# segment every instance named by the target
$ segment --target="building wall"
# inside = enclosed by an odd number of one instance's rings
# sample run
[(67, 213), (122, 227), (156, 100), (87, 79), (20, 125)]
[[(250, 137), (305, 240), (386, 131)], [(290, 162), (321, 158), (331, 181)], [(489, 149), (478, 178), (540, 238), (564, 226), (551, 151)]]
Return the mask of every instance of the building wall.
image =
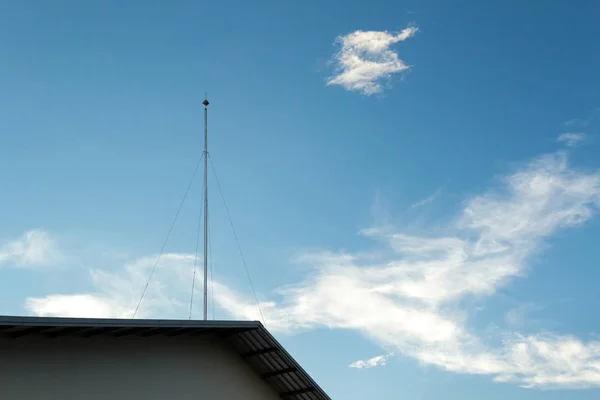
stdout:
[(69, 400), (109, 400), (116, 399), (171, 400), (190, 399), (230, 400), (279, 399), (278, 395), (234, 352), (218, 339), (211, 337), (147, 337), (98, 337), (84, 338), (66, 337), (50, 339), (41, 337), (0, 338), (0, 400)]

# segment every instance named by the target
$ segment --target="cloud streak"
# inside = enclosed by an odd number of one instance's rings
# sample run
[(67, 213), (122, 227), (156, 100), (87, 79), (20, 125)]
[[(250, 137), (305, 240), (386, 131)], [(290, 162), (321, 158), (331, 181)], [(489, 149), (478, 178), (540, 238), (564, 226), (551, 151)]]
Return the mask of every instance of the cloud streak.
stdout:
[(564, 122), (564, 125), (568, 127), (582, 127), (584, 128), (588, 126), (594, 122), (600, 112), (600, 107), (596, 107), (588, 114), (586, 118), (575, 118)]
[(55, 241), (48, 232), (40, 230), (31, 230), (26, 232), (20, 237), (0, 245), (0, 267), (25, 268), (33, 268), (42, 267), (55, 264), (63, 258), (61, 253)]
[(542, 308), (533, 303), (525, 303), (511, 309), (506, 313), (505, 318), (506, 323), (513, 326), (522, 326), (526, 321), (531, 319), (530, 315), (535, 312), (541, 310)]
[[(131, 318), (141, 295), (142, 290), (156, 261), (157, 255), (138, 258), (126, 263), (121, 268), (111, 271), (100, 269), (90, 269), (89, 276), (95, 290), (91, 293), (55, 294), (42, 297), (31, 297), (26, 299), (25, 306), (31, 313), (41, 316), (91, 317), (102, 318)], [(167, 253), (162, 255), (137, 314), (136, 318), (154, 318), (168, 316), (183, 319), (188, 318), (190, 295), (194, 266), (194, 254), (182, 253)], [(212, 297), (217, 305), (226, 308), (241, 301), (227, 286), (215, 280), (210, 287), (215, 289)], [(240, 311), (256, 320), (261, 318), (256, 304), (251, 304), (246, 307), (242, 307)], [(203, 279), (196, 278), (195, 299), (202, 299)], [(261, 307), (265, 309), (272, 307), (272, 303), (262, 303)], [(194, 317), (198, 317), (202, 307), (196, 307)]]
[(564, 133), (560, 135), (559, 135), (557, 139), (557, 142), (564, 143), (569, 147), (573, 147), (579, 144), (584, 141), (586, 137), (585, 133)]
[(365, 95), (372, 95), (383, 91), (381, 81), (389, 78), (394, 74), (410, 69), (390, 47), (394, 44), (412, 37), (417, 33), (418, 28), (414, 26), (409, 26), (397, 34), (390, 33), (386, 31), (358, 31), (338, 37), (335, 42), (341, 46), (339, 52), (333, 58), (336, 68), (336, 73), (327, 81), (327, 85), (339, 85), (350, 91), (358, 91)]
[(430, 204), (438, 198), (441, 194), (444, 188), (445, 187), (441, 186), (434, 192), (429, 196), (416, 202), (411, 205), (411, 208), (416, 208), (428, 205)]
[(349, 365), (350, 368), (363, 369), (374, 368), (372, 367), (386, 366), (387, 360), (392, 354), (388, 354), (386, 355), (381, 355), (365, 360), (359, 360), (354, 362)]

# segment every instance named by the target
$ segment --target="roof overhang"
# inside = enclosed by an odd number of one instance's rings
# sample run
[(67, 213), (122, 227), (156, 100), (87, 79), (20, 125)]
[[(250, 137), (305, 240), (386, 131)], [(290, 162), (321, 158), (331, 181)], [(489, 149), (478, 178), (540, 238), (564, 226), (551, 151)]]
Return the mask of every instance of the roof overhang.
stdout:
[(70, 318), (0, 316), (0, 336), (9, 337), (16, 339), (32, 335), (39, 335), (49, 338), (68, 336), (87, 338), (95, 336), (121, 337), (134, 335), (140, 337), (148, 337), (158, 335), (170, 337), (186, 335), (191, 336), (216, 335), (231, 345), (236, 352), (284, 399), (330, 400), (330, 398), (259, 321), (252, 321), (157, 320)]

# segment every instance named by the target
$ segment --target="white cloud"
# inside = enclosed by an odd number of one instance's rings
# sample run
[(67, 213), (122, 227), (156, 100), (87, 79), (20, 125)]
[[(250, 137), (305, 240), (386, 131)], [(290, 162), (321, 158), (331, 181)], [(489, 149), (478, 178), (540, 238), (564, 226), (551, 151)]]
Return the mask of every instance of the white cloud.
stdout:
[(528, 319), (531, 319), (530, 315), (535, 312), (541, 310), (541, 307), (535, 304), (531, 303), (525, 303), (511, 309), (505, 314), (505, 320), (507, 324), (514, 326), (520, 326), (526, 323)]
[(391, 77), (391, 75), (408, 69), (409, 67), (398, 57), (397, 53), (390, 49), (391, 45), (407, 39), (415, 35), (418, 30), (415, 26), (409, 26), (396, 35), (385, 31), (357, 31), (337, 38), (336, 42), (341, 45), (341, 50), (333, 57), (336, 65), (336, 74), (328, 80), (327, 85), (340, 85), (346, 89), (358, 91), (366, 95), (371, 95), (382, 91), (381, 80)]
[(551, 334), (539, 334), (527, 336), (516, 336), (507, 340), (505, 354), (508, 364), (502, 373), (495, 377), (497, 381), (519, 382), (526, 387), (575, 388), (598, 387), (600, 383), (600, 341), (592, 341), (585, 343), (571, 336), (562, 336)]
[(52, 295), (42, 298), (28, 298), (25, 304), (25, 308), (40, 316), (84, 317), (109, 318), (130, 318), (132, 310), (118, 303), (118, 300), (113, 298), (102, 295), (86, 294), (77, 294), (75, 295)]
[(360, 369), (371, 368), (381, 366), (386, 366), (387, 360), (392, 354), (388, 354), (386, 355), (381, 355), (371, 358), (367, 360), (358, 360), (354, 362), (349, 365), (350, 368), (355, 368)]
[(438, 198), (442, 192), (444, 187), (442, 186), (441, 186), (434, 192), (429, 196), (416, 202), (411, 205), (411, 208), (416, 208), (428, 205), (430, 204)]
[[(98, 269), (90, 269), (90, 278), (96, 290), (91, 293), (62, 294), (28, 298), (25, 303), (26, 309), (36, 315), (47, 316), (131, 318), (156, 260), (156, 256), (147, 256), (127, 263), (120, 269), (111, 272)], [(158, 318), (168, 316), (183, 319), (188, 318), (195, 255), (183, 253), (167, 253), (162, 255), (135, 318)], [(214, 289), (214, 294), (210, 294), (209, 301), (227, 309), (235, 304), (239, 304), (239, 299), (228, 287), (215, 281), (210, 283), (209, 290)], [(200, 266), (197, 266), (193, 317), (198, 317), (202, 311), (203, 281)], [(238, 311), (250, 319), (260, 320), (260, 313), (255, 303), (241, 307)], [(267, 310), (274, 305), (270, 303), (261, 303), (261, 308)]]
[[(280, 290), (282, 301), (264, 314), (279, 323), (275, 326), (295, 330), (321, 326), (356, 330), (384, 348), (396, 348), (398, 353), (452, 372), (491, 375), (498, 381), (514, 382), (527, 387), (600, 387), (600, 342), (584, 342), (570, 337), (547, 334), (523, 336), (514, 333), (506, 335), (503, 346), (495, 347), (488, 344), (468, 329), (468, 313), (460, 308), (460, 300), (475, 296), (489, 296), (511, 279), (524, 275), (528, 257), (538, 250), (543, 240), (561, 229), (580, 225), (591, 217), (600, 200), (600, 174), (582, 172), (569, 167), (566, 154), (561, 152), (537, 158), (505, 178), (501, 189), (488, 191), (467, 201), (461, 213), (454, 219), (448, 235), (438, 237), (418, 236), (378, 229), (367, 230), (370, 236), (385, 241), (393, 252), (375, 250), (370, 254), (324, 253), (308, 255), (301, 260), (315, 266), (311, 277), (299, 284)], [(250, 301), (240, 301), (227, 307), (233, 315), (242, 319)]]
[(584, 141), (586, 136), (585, 133), (564, 133), (560, 135), (559, 135), (557, 139), (558, 142), (562, 142), (566, 144), (567, 146), (572, 147), (577, 145), (583, 141)]
[(575, 118), (564, 122), (565, 127), (566, 126), (571, 126), (586, 127), (593, 123), (600, 113), (600, 107), (596, 107), (584, 118)]
[(62, 255), (57, 246), (55, 241), (50, 234), (41, 230), (31, 230), (26, 232), (20, 237), (0, 245), (0, 267), (4, 266), (18, 268), (31, 268), (55, 264), (62, 259)]
[[(26, 303), (26, 308), (36, 315), (51, 316), (62, 316), (131, 318), (157, 257), (143, 257), (127, 264), (120, 270), (113, 272), (96, 269), (90, 270), (90, 278), (97, 289), (94, 293), (80, 293), (69, 295), (51, 295), (39, 298), (27, 298)], [(191, 279), (193, 275), (194, 256), (189, 254), (168, 253), (162, 255), (161, 259), (138, 312), (137, 317), (153, 317), (176, 314), (181, 311), (180, 318), (187, 317), (187, 310), (191, 288)], [(187, 304), (185, 299), (188, 295)]]
[[(438, 236), (408, 234), (400, 230), (370, 228), (362, 234), (387, 244), (387, 248), (353, 253), (322, 252), (306, 254), (295, 261), (311, 265), (312, 271), (304, 281), (278, 289), (279, 301), (263, 302), (261, 306), (270, 330), (291, 333), (321, 327), (354, 330), (388, 351), (455, 373), (489, 375), (496, 381), (513, 382), (526, 387), (563, 388), (600, 387), (600, 341), (582, 341), (570, 336), (547, 333), (524, 335), (512, 332), (504, 333), (502, 345), (490, 345), (470, 329), (468, 310), (460, 307), (465, 299), (490, 296), (510, 280), (525, 275), (529, 257), (539, 250), (545, 239), (562, 229), (578, 226), (591, 218), (600, 201), (600, 172), (587, 173), (570, 167), (565, 153), (559, 152), (537, 158), (505, 177), (500, 188), (487, 191), (466, 201), (463, 209)], [(97, 289), (97, 294), (81, 294), (77, 297), (55, 296), (27, 300), (27, 306), (32, 312), (45, 315), (95, 314), (117, 316), (128, 314), (132, 310), (155, 259), (144, 258), (126, 265), (123, 271), (112, 273), (93, 271), (92, 277)], [(185, 254), (169, 254), (164, 256), (146, 296), (140, 316), (186, 317), (193, 256)], [(236, 319), (260, 319), (254, 301), (219, 282), (215, 282), (215, 302)], [(354, 367), (382, 364), (382, 359), (376, 358), (355, 363)]]
[(588, 124), (589, 126), (589, 121), (587, 120), (576, 118), (574, 119), (568, 120), (564, 122), (564, 125), (567, 126), (577, 126), (586, 127)]

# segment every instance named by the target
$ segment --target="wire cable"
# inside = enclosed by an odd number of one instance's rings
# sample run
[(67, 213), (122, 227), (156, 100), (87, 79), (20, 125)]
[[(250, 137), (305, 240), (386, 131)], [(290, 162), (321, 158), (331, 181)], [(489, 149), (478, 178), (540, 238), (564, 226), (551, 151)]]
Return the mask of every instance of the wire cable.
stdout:
[(195, 286), (196, 274), (198, 257), (200, 237), (200, 233), (202, 225), (202, 218), (203, 214), (204, 202), (201, 202), (200, 213), (198, 223), (197, 236), (195, 252), (194, 265), (191, 294), (189, 312), (189, 319), (191, 321), (194, 296)]
[(210, 219), (209, 222), (208, 230), (209, 234), (208, 236), (209, 248), (209, 252), (208, 254), (209, 258), (210, 272), (211, 294), (212, 310), (213, 320), (216, 320), (215, 313), (214, 292), (214, 277), (213, 273), (212, 252), (211, 238), (210, 223)]
[(209, 154), (208, 158), (215, 177), (216, 184), (221, 196), (229, 221), (230, 226), (231, 226), (236, 243), (246, 272), (251, 289), (253, 293), (256, 304), (262, 320), (263, 325), (266, 327), (266, 324), (263, 313), (258, 300), (251, 277), (238, 237), (236, 233), (230, 213), (222, 190), (219, 181), (212, 159)]
[(199, 160), (193, 173), (183, 197), (180, 203), (174, 218), (171, 224), (158, 256), (147, 281), (140, 298), (137, 304), (134, 312), (131, 319), (134, 319), (137, 313), (141, 303), (145, 295), (148, 288), (150, 282), (153, 276), (157, 266), (163, 253), (174, 226), (179, 215), (197, 172), (201, 164), (203, 157), (201, 156), (200, 160)]

